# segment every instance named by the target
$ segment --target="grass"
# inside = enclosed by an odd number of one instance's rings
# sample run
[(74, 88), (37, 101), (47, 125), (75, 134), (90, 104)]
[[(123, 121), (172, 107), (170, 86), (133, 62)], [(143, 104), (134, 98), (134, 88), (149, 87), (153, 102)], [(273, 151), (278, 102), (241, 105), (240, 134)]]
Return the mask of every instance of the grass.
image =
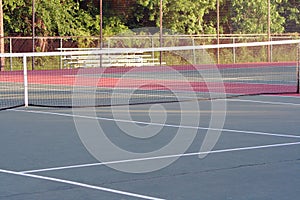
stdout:
[[(49, 70), (60, 69), (60, 57), (58, 56), (54, 56), (50, 57), (34, 57), (34, 69), (37, 70)], [(23, 70), (23, 58), (6, 58), (5, 61), (5, 71), (12, 71)], [(32, 65), (33, 59), (31, 58), (27, 58), (27, 69), (30, 70), (32, 69)]]

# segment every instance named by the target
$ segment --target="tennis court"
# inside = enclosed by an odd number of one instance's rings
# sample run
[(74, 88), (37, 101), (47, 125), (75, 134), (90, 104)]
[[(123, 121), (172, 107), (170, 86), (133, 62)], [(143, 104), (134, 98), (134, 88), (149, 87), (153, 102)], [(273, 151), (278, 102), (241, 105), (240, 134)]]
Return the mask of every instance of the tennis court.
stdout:
[[(0, 93), (1, 97), (0, 112), (1, 137), (0, 144), (0, 199), (106, 199), (225, 199), (297, 199), (300, 193), (299, 185), (300, 149), (299, 119), (300, 109), (299, 82), (299, 53), (290, 47), (299, 43), (294, 42), (283, 52), (290, 53), (285, 59), (278, 59), (273, 55), (274, 62), (256, 62), (221, 64), (215, 65), (192, 56), (193, 64), (170, 64), (160, 67), (92, 68), (76, 69), (26, 70), (26, 62), (29, 54), (16, 55), (24, 69), (0, 72)], [(189, 61), (188, 55), (196, 55), (189, 49), (183, 53), (179, 53), (185, 62)], [(54, 59), (45, 60), (54, 63)]]
[[(203, 141), (210, 115), (205, 102), (199, 102), (202, 108), (200, 112), (178, 110), (176, 103), (165, 105), (169, 111), (167, 124), (174, 127), (165, 127), (163, 132), (153, 138), (143, 141), (123, 136), (114, 123), (119, 120), (112, 117), (110, 109), (101, 107), (97, 109), (99, 123), (111, 133), (109, 137), (121, 143), (122, 147), (129, 150), (139, 152), (145, 152), (158, 148), (172, 138), (178, 129), (187, 129), (192, 127), (182, 127), (176, 123), (180, 111), (185, 113), (191, 117), (201, 114), (201, 120), (197, 130), (197, 135), (193, 143), (179, 159), (170, 165), (160, 170), (147, 173), (135, 174), (123, 172), (113, 169), (98, 161), (90, 155), (82, 144), (76, 132), (72, 115), (69, 110), (32, 108), (28, 109), (21, 108), (14, 110), (0, 112), (1, 122), (1, 199), (295, 199), (300, 195), (299, 184), (300, 180), (299, 173), (300, 159), (299, 155), (300, 147), (299, 122), (300, 102), (299, 97), (273, 96), (261, 96), (259, 97), (246, 97), (229, 100), (226, 121), (219, 140), (210, 153), (203, 159), (198, 159), (198, 153)], [(148, 105), (139, 105), (130, 109), (133, 118), (138, 118), (140, 122), (147, 122)], [(125, 109), (121, 106), (117, 109), (121, 117)], [(153, 159), (154, 164), (169, 157)], [(146, 160), (141, 160), (135, 162), (147, 164)], [(122, 140), (118, 141), (121, 136)]]

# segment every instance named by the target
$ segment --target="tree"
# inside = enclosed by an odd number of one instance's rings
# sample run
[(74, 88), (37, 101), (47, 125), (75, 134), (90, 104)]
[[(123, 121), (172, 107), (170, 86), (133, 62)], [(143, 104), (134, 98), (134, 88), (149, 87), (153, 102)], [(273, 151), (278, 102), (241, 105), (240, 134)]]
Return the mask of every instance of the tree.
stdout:
[[(234, 0), (230, 1), (223, 1), (226, 3), (231, 3), (230, 9), (229, 14), (230, 12), (230, 18), (228, 18), (229, 22), (228, 26), (230, 26), (228, 29), (232, 30), (233, 33), (254, 33), (252, 34), (261, 33), (267, 33), (268, 27), (268, 2), (265, 0)], [(282, 0), (273, 0), (271, 3), (271, 33), (280, 33), (284, 32), (284, 25), (285, 19), (279, 14), (279, 10), (278, 8)]]
[[(37, 35), (42, 36), (53, 36), (58, 35), (62, 36), (67, 35), (80, 35), (84, 36), (91, 35), (91, 30), (94, 30), (95, 25), (96, 21), (84, 10), (79, 8), (79, 1), (67, 0), (36, 0), (36, 27)], [(4, 3), (4, 22), (6, 29), (6, 33), (10, 35), (14, 35), (31, 36), (32, 32), (32, 23), (31, 19), (32, 13), (31, 6), (32, 0), (6, 0)]]
[[(163, 27), (174, 31), (187, 34), (212, 33), (216, 33), (216, 0), (206, 1), (208, 0), (163, 0), (164, 9)], [(221, 23), (220, 32), (223, 33), (250, 33), (254, 34), (259, 33), (267, 33), (268, 27), (268, 0), (220, 0), (220, 25)], [(300, 32), (300, 17), (299, 13), (300, 9), (300, 0), (271, 0), (271, 33), (296, 32)], [(131, 18), (128, 24), (130, 28), (155, 26), (159, 26), (159, 0), (136, 0), (136, 3), (133, 8), (134, 12), (133, 18)]]
[(280, 15), (284, 17), (286, 21), (285, 22), (284, 26), (285, 28), (285, 32), (291, 33), (296, 32), (300, 33), (300, 1), (298, 0), (284, 0), (281, 5), (280, 4), (279, 11)]
[[(208, 0), (196, 0), (198, 1), (190, 0), (163, 0), (163, 24), (164, 28), (169, 29), (176, 32), (188, 34), (211, 33), (212, 30), (215, 30), (212, 24), (206, 24), (204, 20), (204, 15), (211, 9), (215, 9), (216, 0), (206, 1)], [(139, 23), (145, 26), (159, 26), (159, 0), (136, 0), (136, 6), (134, 12), (134, 17), (135, 25)]]
[(53, 36), (58, 35), (63, 36), (67, 35), (72, 36), (76, 35), (87, 36), (91, 35), (91, 33), (95, 28), (96, 24), (95, 23), (95, 19), (85, 11), (79, 7), (79, 3), (77, 3), (72, 0), (50, 0), (52, 1), (44, 0), (36, 0), (37, 10), (36, 9), (37, 23), (37, 34), (45, 36)]
[[(92, 36), (99, 35), (99, 9), (98, 0), (36, 0), (36, 36)], [(195, 34), (216, 33), (216, 0), (163, 0), (163, 27), (179, 33), (188, 34)], [(220, 33), (267, 33), (268, 24), (267, 23), (267, 0), (220, 0), (220, 16)], [(103, 32), (105, 36), (110, 36), (131, 28), (150, 27), (159, 27), (159, 4), (160, 0), (132, 0), (133, 2), (130, 14), (126, 15), (117, 15), (109, 6), (110, 1), (107, 0), (103, 12)], [(32, 36), (32, 13), (31, 6), (32, 0), (5, 0), (3, 3), (4, 16), (3, 17), (5, 34), (11, 36)], [(294, 32), (300, 32), (300, 0), (271, 0), (271, 22), (271, 33)]]
[(200, 0), (196, 1), (192, 0), (170, 0), (165, 7), (165, 14), (164, 23), (166, 27), (172, 30), (183, 33), (192, 34), (208, 33), (212, 33), (212, 29), (215, 34), (215, 29), (214, 24), (206, 23), (204, 20), (204, 15), (207, 14), (210, 9), (216, 9), (216, 0), (209, 0), (211, 1), (204, 0)]
[[(90, 36), (95, 34), (98, 26), (96, 17), (91, 16), (88, 12), (80, 8), (79, 1), (69, 0), (35, 0), (35, 28), (36, 36)], [(4, 8), (5, 12), (4, 19), (6, 34), (12, 36), (12, 35), (19, 36), (32, 36), (32, 0), (8, 0), (4, 2)], [(37, 40), (39, 49), (40, 51), (44, 51), (47, 45), (47, 40), (42, 38)]]
[(31, 3), (31, 0), (5, 0), (3, 4), (3, 8), (4, 14), (3, 18), (4, 22), (5, 31), (6, 35), (27, 36), (31, 35), (31, 26), (30, 21), (31, 11), (30, 7)]

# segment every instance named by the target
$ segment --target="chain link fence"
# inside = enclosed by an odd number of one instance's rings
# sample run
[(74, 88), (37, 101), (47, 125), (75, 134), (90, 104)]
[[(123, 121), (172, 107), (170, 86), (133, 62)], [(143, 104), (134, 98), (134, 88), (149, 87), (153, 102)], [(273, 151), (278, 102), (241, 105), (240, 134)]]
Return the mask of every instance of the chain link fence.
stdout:
[[(98, 48), (100, 47), (100, 37), (34, 37), (34, 41), (32, 37), (4, 37), (5, 45), (5, 53), (22, 53), (35, 51), (36, 52), (68, 51), (81, 49)], [(216, 44), (218, 43), (218, 39), (216, 35), (164, 35), (161, 43), (159, 35), (151, 35), (117, 36), (104, 38), (102, 48), (150, 48), (162, 46), (166, 47), (179, 46), (192, 46)], [(231, 34), (225, 35), (226, 34), (220, 36), (219, 40), (219, 44), (231, 44), (267, 41), (269, 37), (265, 34), (254, 34), (256, 35), (248, 34)], [(239, 50), (234, 48), (230, 49), (226, 49), (226, 51), (212, 52), (213, 56), (218, 55), (219, 58), (216, 57), (216, 63), (236, 63), (241, 62)], [(272, 41), (296, 39), (300, 38), (300, 34), (283, 34), (281, 35), (272, 35), (271, 39)], [(16, 65), (16, 61), (12, 58), (5, 58), (5, 70), (12, 70)], [(276, 53), (274, 48), (270, 47), (270, 52), (263, 52), (270, 57), (272, 62), (272, 55)], [(35, 62), (39, 61), (31, 61), (33, 70)], [(63, 69), (63, 64), (61, 61), (59, 65)], [(226, 59), (222, 59), (222, 57), (226, 57)]]

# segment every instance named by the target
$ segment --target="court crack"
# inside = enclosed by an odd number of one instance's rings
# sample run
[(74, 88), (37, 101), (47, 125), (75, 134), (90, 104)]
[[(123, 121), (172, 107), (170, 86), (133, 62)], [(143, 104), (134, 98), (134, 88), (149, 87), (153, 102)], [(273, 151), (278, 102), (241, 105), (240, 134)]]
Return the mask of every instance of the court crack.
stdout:
[(6, 199), (6, 198), (22, 196), (23, 197), (27, 195), (39, 195), (46, 194), (50, 192), (54, 192), (63, 191), (72, 190), (79, 187), (74, 186), (59, 186), (61, 187), (46, 190), (42, 191), (30, 192), (24, 192), (16, 194), (0, 195), (0, 199)]
[(220, 168), (210, 169), (198, 171), (183, 172), (181, 173), (165, 175), (152, 177), (140, 178), (132, 179), (128, 180), (114, 181), (102, 183), (105, 185), (115, 184), (122, 183), (139, 182), (137, 181), (153, 180), (166, 178), (173, 177), (177, 177), (184, 176), (192, 174), (213, 173), (212, 172), (224, 171), (237, 169), (253, 167), (268, 165), (275, 165), (283, 163), (295, 163), (300, 161), (300, 158), (296, 159), (288, 160), (281, 160), (274, 162), (270, 162), (254, 163), (244, 164), (235, 166)]

